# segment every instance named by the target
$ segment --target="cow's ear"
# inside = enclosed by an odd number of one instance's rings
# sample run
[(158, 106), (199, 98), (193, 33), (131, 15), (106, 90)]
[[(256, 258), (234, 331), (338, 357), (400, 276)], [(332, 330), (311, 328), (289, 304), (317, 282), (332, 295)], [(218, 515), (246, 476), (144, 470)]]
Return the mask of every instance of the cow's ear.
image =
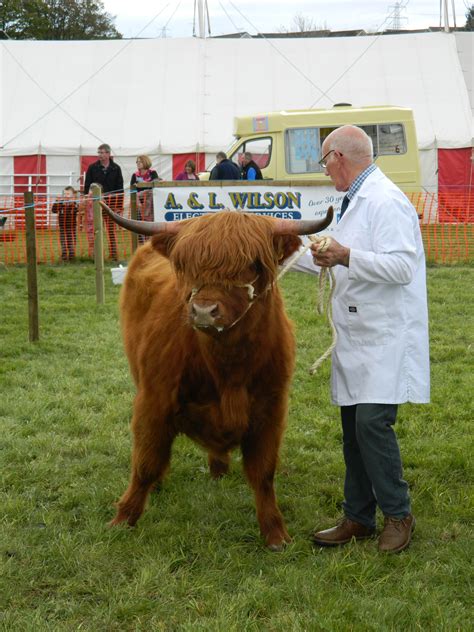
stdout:
[(273, 238), (274, 244), (274, 248), (278, 258), (278, 263), (281, 263), (299, 249), (302, 243), (300, 237), (296, 235), (278, 235)]
[(155, 235), (151, 239), (151, 243), (153, 248), (158, 252), (164, 256), (168, 258), (173, 247), (177, 236), (176, 234), (168, 233), (160, 233)]

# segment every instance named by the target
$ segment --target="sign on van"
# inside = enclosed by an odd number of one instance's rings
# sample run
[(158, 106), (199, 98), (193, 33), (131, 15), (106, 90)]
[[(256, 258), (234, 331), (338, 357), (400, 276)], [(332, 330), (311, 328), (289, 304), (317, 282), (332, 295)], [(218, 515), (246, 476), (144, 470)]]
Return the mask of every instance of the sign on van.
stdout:
[(291, 186), (289, 182), (287, 186), (276, 186), (259, 184), (251, 187), (238, 185), (211, 187), (154, 187), (154, 213), (155, 221), (177, 221), (227, 209), (270, 216), (281, 219), (317, 219), (325, 217), (328, 207), (333, 205), (335, 213), (335, 218), (328, 231), (336, 224), (339, 218), (343, 195), (328, 186)]

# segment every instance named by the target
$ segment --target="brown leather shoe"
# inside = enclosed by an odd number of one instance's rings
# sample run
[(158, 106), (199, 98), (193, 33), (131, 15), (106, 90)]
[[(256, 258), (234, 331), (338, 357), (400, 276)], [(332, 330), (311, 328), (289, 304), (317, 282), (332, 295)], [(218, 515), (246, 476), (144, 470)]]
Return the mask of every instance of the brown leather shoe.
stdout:
[(343, 545), (349, 542), (353, 539), (358, 540), (369, 538), (375, 534), (375, 528), (371, 528), (344, 517), (335, 527), (316, 532), (312, 536), (313, 542), (321, 546), (334, 546)]
[(407, 548), (410, 543), (416, 521), (412, 514), (408, 514), (405, 518), (399, 519), (388, 516), (385, 517), (384, 528), (380, 536), (378, 545), (379, 551), (395, 553), (399, 552)]

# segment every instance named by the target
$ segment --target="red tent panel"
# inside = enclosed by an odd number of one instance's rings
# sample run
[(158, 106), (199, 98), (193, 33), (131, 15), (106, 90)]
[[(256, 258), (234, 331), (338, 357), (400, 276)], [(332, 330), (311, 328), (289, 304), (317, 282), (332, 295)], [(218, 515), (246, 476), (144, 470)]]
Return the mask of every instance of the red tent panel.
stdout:
[(46, 194), (46, 155), (32, 155), (30, 156), (14, 156), (14, 190), (15, 194), (19, 194), (28, 190), (29, 184), (34, 193), (41, 194)]
[(35, 195), (35, 215), (37, 228), (47, 228), (47, 200), (46, 196), (47, 192), (46, 183), (46, 155), (32, 155), (28, 156), (14, 156), (14, 181), (15, 207), (19, 209), (15, 216), (15, 227), (24, 227), (25, 218), (23, 193), (31, 189)]
[(196, 165), (196, 172), (200, 172), (205, 170), (205, 153), (195, 153), (175, 154), (173, 155), (172, 172), (172, 176), (174, 180), (180, 172), (184, 171), (184, 167), (185, 163), (189, 160), (193, 160)]
[(89, 156), (80, 156), (80, 184), (81, 192), (83, 191), (84, 185), (85, 174), (89, 165), (98, 160), (98, 155)]
[(474, 222), (474, 151), (470, 148), (461, 148), (459, 149), (438, 149), (438, 182), (439, 204), (439, 221), (449, 223)]

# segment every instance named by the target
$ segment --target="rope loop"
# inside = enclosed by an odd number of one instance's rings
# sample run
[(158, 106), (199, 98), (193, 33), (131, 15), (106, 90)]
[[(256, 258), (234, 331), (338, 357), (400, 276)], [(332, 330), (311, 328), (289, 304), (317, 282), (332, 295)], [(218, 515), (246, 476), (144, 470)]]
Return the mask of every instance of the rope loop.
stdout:
[[(324, 310), (324, 299), (325, 287), (328, 283), (330, 289), (326, 304), (326, 312), (328, 320), (332, 333), (332, 342), (328, 348), (311, 366), (309, 370), (310, 375), (314, 375), (323, 362), (330, 356), (337, 342), (337, 333), (332, 316), (332, 299), (336, 284), (334, 273), (332, 268), (321, 267), (319, 276), (317, 310), (318, 314), (323, 314)], [(281, 279), (286, 273), (310, 248), (313, 243), (316, 243), (318, 252), (325, 252), (328, 248), (331, 242), (331, 237), (327, 236), (320, 237), (313, 235), (309, 237), (310, 241), (288, 261), (278, 274), (277, 281)]]

